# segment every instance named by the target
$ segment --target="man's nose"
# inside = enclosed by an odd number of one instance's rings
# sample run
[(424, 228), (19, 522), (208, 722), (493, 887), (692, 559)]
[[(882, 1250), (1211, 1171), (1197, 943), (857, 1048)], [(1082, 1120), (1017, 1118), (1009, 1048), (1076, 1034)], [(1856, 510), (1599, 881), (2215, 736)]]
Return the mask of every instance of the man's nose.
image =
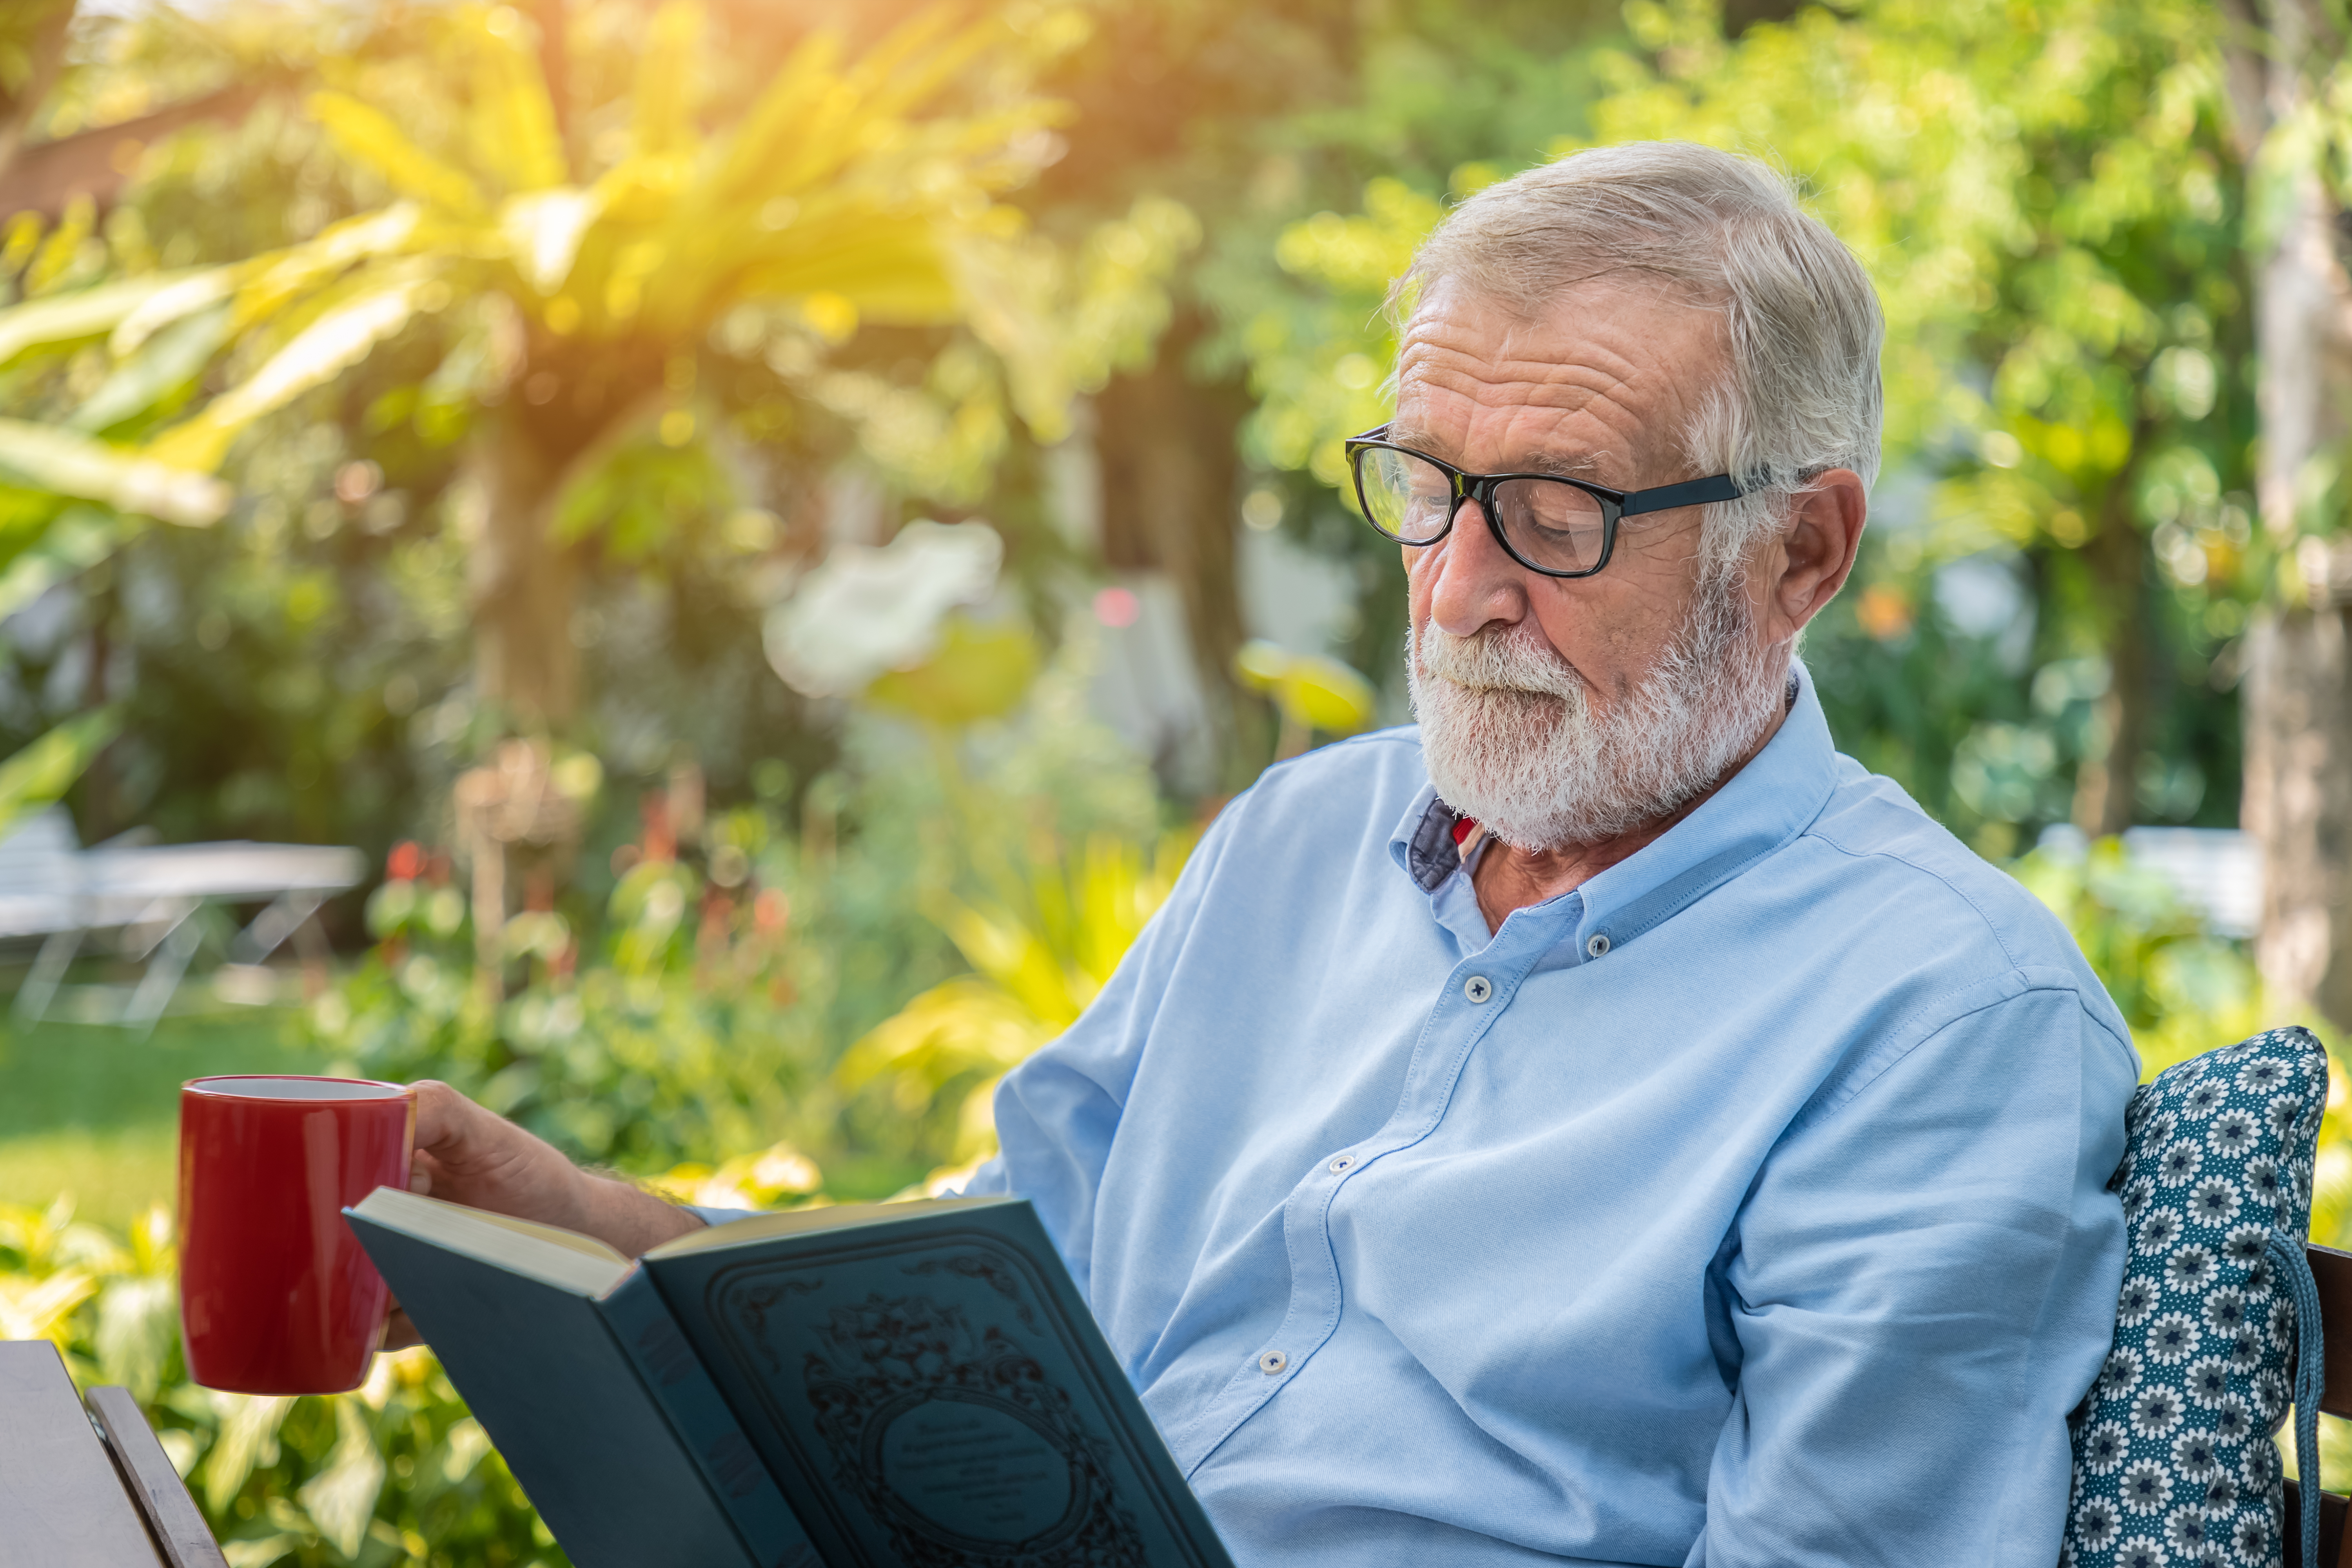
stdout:
[(1422, 564), (1429, 585), (1429, 619), (1448, 634), (1467, 637), (1493, 625), (1515, 625), (1526, 616), (1528, 607), (1524, 569), (1501, 548), (1480, 505), (1466, 498), (1457, 507), (1451, 530), (1441, 542), (1421, 552), (1426, 559)]

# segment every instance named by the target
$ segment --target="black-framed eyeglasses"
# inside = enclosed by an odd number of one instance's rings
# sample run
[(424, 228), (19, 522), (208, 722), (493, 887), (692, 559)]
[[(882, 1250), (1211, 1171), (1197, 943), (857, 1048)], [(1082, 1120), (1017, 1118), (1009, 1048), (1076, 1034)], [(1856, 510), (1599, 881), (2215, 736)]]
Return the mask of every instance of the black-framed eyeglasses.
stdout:
[(1532, 473), (1472, 474), (1387, 439), (1388, 425), (1346, 440), (1345, 447), (1363, 515), (1383, 534), (1403, 544), (1426, 547), (1446, 537), (1464, 501), (1475, 500), (1497, 542), (1520, 566), (1556, 578), (1581, 578), (1601, 571), (1611, 559), (1620, 519), (1683, 506), (1730, 500), (1748, 492), (1728, 475), (1719, 475), (1628, 493), (1563, 476)]

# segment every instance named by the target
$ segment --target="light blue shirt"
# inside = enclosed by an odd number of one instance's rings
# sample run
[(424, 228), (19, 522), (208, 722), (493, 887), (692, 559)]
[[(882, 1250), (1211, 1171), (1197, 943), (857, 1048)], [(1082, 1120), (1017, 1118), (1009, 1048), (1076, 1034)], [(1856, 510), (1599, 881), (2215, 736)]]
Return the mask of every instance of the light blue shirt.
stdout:
[(1081, 1020), (1004, 1079), (995, 1103), (1003, 1151), (970, 1189), (1030, 1197), (1238, 1563), (1362, 1568), (1532, 1563), (2049, 1567), (2056, 1560), (2071, 1470), (2066, 1420), (2103, 1363), (2124, 1258), (2123, 1216), (2105, 1184), (2118, 1162), (2137, 1064), (2125, 1026), (2066, 932), (2035, 900), (1930, 821), (1894, 785), (1837, 754), (1808, 680), (1780, 731), (1752, 763), (1660, 840), (1568, 893), (1514, 913), (1490, 936), (1409, 729), (1329, 746), (1272, 770), (1218, 817), (1164, 907)]

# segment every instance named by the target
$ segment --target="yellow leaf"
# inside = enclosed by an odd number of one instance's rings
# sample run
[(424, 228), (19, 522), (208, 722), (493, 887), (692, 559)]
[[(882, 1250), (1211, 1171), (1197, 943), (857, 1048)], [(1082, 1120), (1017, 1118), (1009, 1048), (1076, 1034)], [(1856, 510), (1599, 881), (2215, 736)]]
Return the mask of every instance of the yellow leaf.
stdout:
[(811, 35), (793, 53), (729, 139), (713, 186), (719, 201), (733, 202), (756, 190), (763, 194), (785, 188), (779, 178), (782, 143), (807, 133), (810, 128), (812, 101), (819, 92), (837, 84), (836, 69), (842, 52), (842, 40), (837, 33), (828, 28)]
[(547, 85), (536, 56), (523, 47), (520, 28), (496, 30), (485, 26), (468, 42), (467, 53), (473, 65), (469, 149), (509, 194), (536, 191), (564, 184), (570, 174)]
[(215, 1392), (211, 1400), (220, 1417), (217, 1436), (204, 1460), (205, 1505), (216, 1516), (226, 1510), (256, 1468), (275, 1465), (279, 1453), (278, 1430), (297, 1402), (292, 1396), (257, 1396)]
[(981, 626), (958, 614), (943, 622), (940, 647), (929, 659), (911, 669), (888, 671), (868, 686), (863, 697), (869, 704), (907, 713), (942, 726), (960, 726), (1010, 712), (1024, 697), (1040, 664), (1036, 640), (1021, 626)]
[[(269, 317), (292, 300), (321, 285), (358, 261), (390, 256), (431, 244), (434, 237), (421, 234), (424, 215), (414, 203), (400, 202), (380, 210), (342, 220), (302, 244), (257, 257), (237, 268), (240, 279), (234, 321), (239, 329)], [(162, 323), (140, 320), (142, 328)]]
[(1073, 993), (1070, 974), (1044, 939), (1008, 912), (990, 913), (967, 906), (951, 904), (940, 923), (967, 962), (1016, 1002), (1052, 1036), (1076, 1020), (1086, 1000)]
[(0, 366), (35, 347), (58, 346), (104, 335), (114, 329), (145, 302), (196, 278), (210, 275), (206, 273), (152, 274), (141, 278), (42, 298), (0, 310)]
[(326, 1466), (298, 1489), (299, 1502), (322, 1536), (348, 1560), (358, 1557), (387, 1468), (357, 1399), (334, 1399), (338, 1439)]
[(162, 433), (150, 444), (149, 453), (158, 463), (207, 471), (218, 467), (234, 437), (249, 424), (301, 394), (335, 377), (406, 324), (415, 309), (417, 294), (428, 279), (423, 269), (411, 266), (385, 283), (357, 289), (352, 296), (321, 314), (272, 355), (250, 377), (221, 395), (196, 416)]
[(794, 226), (795, 242), (789, 250), (744, 268), (734, 288), (740, 297), (791, 299), (831, 294), (849, 302), (862, 317), (895, 324), (934, 324), (954, 319), (959, 297), (927, 218), (846, 215), (831, 223)]
[(0, 1340), (49, 1339), (65, 1349), (68, 1320), (75, 1310), (97, 1289), (96, 1280), (79, 1270), (68, 1268), (37, 1280), (23, 1275), (0, 1276)]
[(1372, 721), (1376, 698), (1370, 682), (1350, 667), (1321, 656), (1296, 655), (1265, 641), (1253, 640), (1236, 653), (1235, 670), (1244, 685), (1271, 696), (1286, 719), (1302, 729), (1345, 735), (1360, 732)]
[(78, 193), (68, 198), (57, 227), (43, 240), (25, 271), (20, 286), (27, 297), (42, 295), (67, 274), (95, 227), (96, 207), (93, 200), (87, 193)]
[(931, 1089), (974, 1068), (997, 1072), (1023, 1059), (1052, 1036), (1036, 1016), (997, 987), (967, 975), (930, 988), (859, 1040), (844, 1057), (835, 1075), (841, 1085), (853, 1089), (885, 1075), (914, 1075)]
[(0, 418), (0, 466), (55, 493), (98, 501), (120, 510), (192, 527), (210, 524), (225, 513), (233, 497), (227, 488), (205, 472), (142, 455), (69, 429)]
[(327, 89), (311, 93), (308, 106), (332, 142), (347, 156), (377, 173), (401, 193), (470, 218), (482, 216), (486, 207), (479, 190), (470, 177), (415, 146), (383, 112), (346, 95)]
[(1003, 24), (986, 20), (950, 33), (955, 15), (953, 7), (939, 4), (903, 23), (867, 52), (845, 77), (845, 86), (869, 102), (870, 111), (879, 117), (899, 118), (928, 99), (983, 50), (1004, 37)]
[(232, 296), (246, 268), (223, 266), (181, 276), (141, 302), (114, 327), (108, 340), (108, 350), (119, 360), (133, 353), (154, 332)]
[(120, 732), (121, 721), (118, 710), (105, 709), (61, 723), (0, 762), (0, 837), (5, 837), (16, 820), (54, 802), (71, 785), (100, 751)]
[(562, 187), (513, 197), (505, 204), (499, 217), (499, 229), (512, 247), (515, 267), (528, 284), (542, 297), (552, 296), (562, 288), (570, 276), (583, 237), (603, 205), (597, 192)]
[(632, 91), (632, 144), (640, 156), (672, 157), (688, 151), (695, 140), (691, 117), (691, 84), (705, 23), (702, 7), (691, 0), (670, 0), (653, 16)]
[(57, 584), (89, 569), (118, 549), (135, 530), (133, 521), (94, 504), (73, 505), (45, 525), (34, 542), (19, 551), (0, 572), (0, 619), (5, 619)]

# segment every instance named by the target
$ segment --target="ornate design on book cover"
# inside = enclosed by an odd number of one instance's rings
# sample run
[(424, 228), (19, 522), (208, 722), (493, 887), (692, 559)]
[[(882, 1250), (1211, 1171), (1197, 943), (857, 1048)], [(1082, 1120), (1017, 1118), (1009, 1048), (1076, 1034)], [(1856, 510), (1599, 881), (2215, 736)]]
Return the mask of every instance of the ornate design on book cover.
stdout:
[(733, 1303), (742, 1327), (749, 1331), (750, 1341), (774, 1376), (782, 1376), (784, 1368), (768, 1339), (767, 1313), (794, 1297), (812, 1295), (823, 1288), (823, 1279), (785, 1278), (780, 1280), (765, 1280), (738, 1293)]
[(1014, 1307), (1024, 1327), (1036, 1328), (1036, 1317), (1022, 1293), (1018, 1280), (1004, 1260), (992, 1254), (975, 1252), (928, 1258), (903, 1270), (908, 1276), (931, 1276), (944, 1273), (987, 1285)]
[[(831, 1353), (807, 1355), (803, 1377), (817, 1426), (834, 1462), (834, 1480), (889, 1530), (894, 1555), (908, 1568), (956, 1568), (1018, 1563), (1024, 1568), (1144, 1568), (1148, 1559), (1133, 1517), (1116, 1504), (1107, 1445), (1079, 1424), (1069, 1398), (1003, 1328), (991, 1324), (975, 1330), (962, 1309), (919, 1294), (888, 1297), (875, 1293), (857, 1305), (835, 1306), (819, 1335)], [(1009, 1275), (954, 1268), (1008, 1296), (1034, 1321)]]

